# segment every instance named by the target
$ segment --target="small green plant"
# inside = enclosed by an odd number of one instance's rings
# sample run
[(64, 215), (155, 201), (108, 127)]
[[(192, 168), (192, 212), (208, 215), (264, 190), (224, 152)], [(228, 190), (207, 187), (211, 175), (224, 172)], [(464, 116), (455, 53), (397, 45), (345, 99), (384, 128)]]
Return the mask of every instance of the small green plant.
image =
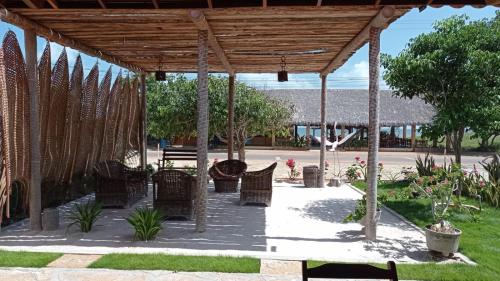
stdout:
[(427, 153), (424, 158), (423, 160), (420, 155), (417, 156), (416, 163), (416, 167), (418, 174), (420, 177), (427, 176), (432, 176), (433, 174), (433, 169), (436, 167), (434, 158), (428, 153)]
[(347, 177), (348, 181), (352, 183), (359, 179), (359, 178), (361, 174), (358, 170), (355, 164), (354, 164), (350, 166), (349, 166), (346, 171), (345, 173), (346, 179)]
[(72, 222), (68, 225), (68, 229), (69, 228), (74, 225), (79, 225), (81, 232), (87, 233), (91, 231), (92, 227), (97, 220), (102, 211), (102, 207), (99, 203), (95, 203), (90, 201), (90, 200), (83, 204), (78, 204), (71, 210), (69, 218)]
[(152, 175), (155, 171), (155, 169), (152, 164), (147, 164), (146, 167), (146, 171), (148, 175)]
[(184, 169), (186, 173), (193, 176), (197, 174), (196, 166), (192, 165), (184, 165)]
[[(366, 209), (367, 200), (366, 199), (366, 195), (363, 195), (362, 199), (358, 200), (354, 211), (346, 216), (343, 220), (343, 223), (354, 222), (352, 221), (357, 222), (361, 220), (366, 214), (367, 210)], [(380, 209), (381, 205), (380, 201), (387, 201), (387, 197), (385, 196), (383, 197), (378, 197), (377, 204), (377, 209)]]
[[(498, 154), (492, 156), (485, 159), (480, 163), (488, 175), (488, 181), (484, 180), (479, 182), (480, 187), (485, 195), (485, 200), (493, 206), (498, 208), (500, 205), (500, 155)], [(490, 158), (492, 159), (490, 161), (486, 160)]]
[(138, 208), (131, 215), (127, 220), (135, 229), (135, 239), (143, 241), (147, 241), (154, 240), (159, 232), (162, 228), (161, 223), (163, 217), (158, 211), (151, 208)]

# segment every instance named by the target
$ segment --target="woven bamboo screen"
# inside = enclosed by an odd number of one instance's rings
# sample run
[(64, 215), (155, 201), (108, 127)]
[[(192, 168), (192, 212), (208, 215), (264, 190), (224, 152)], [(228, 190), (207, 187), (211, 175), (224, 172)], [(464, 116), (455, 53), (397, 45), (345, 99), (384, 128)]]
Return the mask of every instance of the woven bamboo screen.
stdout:
[(0, 96), (1, 102), (2, 144), (1, 150), (2, 162), (2, 170), (0, 192), (0, 221), (3, 216), (3, 210), (7, 210), (6, 216), (9, 210), (9, 200), (10, 190), (12, 182), (17, 181), (21, 182), (23, 187), (24, 198), (28, 198), (29, 190), (28, 186), (30, 174), (30, 139), (29, 122), (30, 118), (29, 97), (25, 63), (16, 37), (14, 33), (10, 31), (5, 35), (0, 52)]
[[(125, 156), (139, 149), (139, 129), (140, 109), (139, 88), (137, 79), (122, 79), (120, 71), (111, 88), (112, 73), (110, 68), (99, 83), (99, 71), (97, 63), (84, 80), (83, 63), (78, 55), (70, 78), (68, 58), (64, 49), (52, 69), (50, 44), (48, 42), (39, 60), (38, 71), (40, 94), (40, 132), (41, 166), (43, 181), (53, 184), (71, 184), (73, 177), (91, 174), (94, 165), (100, 161), (114, 159), (124, 161)], [(10, 191), (12, 182), (17, 181), (23, 183), (23, 196), (26, 200), (24, 208), (28, 207), (30, 164), (29, 97), (25, 63), (14, 32), (7, 32), (0, 50), (0, 133), (1, 137), (0, 164), (0, 223), (4, 214), (8, 216)]]

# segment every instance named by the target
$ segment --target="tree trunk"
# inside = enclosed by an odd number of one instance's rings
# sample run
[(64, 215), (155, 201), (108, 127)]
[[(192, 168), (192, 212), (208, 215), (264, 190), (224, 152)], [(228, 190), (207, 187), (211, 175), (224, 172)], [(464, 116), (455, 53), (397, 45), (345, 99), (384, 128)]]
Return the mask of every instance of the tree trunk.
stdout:
[(38, 83), (37, 60), (37, 41), (36, 34), (34, 29), (27, 29), (24, 31), (25, 41), (26, 69), (28, 81), (30, 104), (30, 126), (31, 158), (31, 176), (29, 185), (30, 195), (29, 204), (30, 224), (31, 230), (42, 230), (41, 215), (41, 186), (40, 145), (39, 110), (39, 92)]
[(365, 230), (366, 238), (373, 241), (376, 240), (377, 230), (376, 211), (377, 213), (377, 190), (378, 168), (378, 151), (380, 135), (379, 122), (380, 97), (379, 88), (379, 61), (380, 57), (379, 53), (380, 49), (380, 28), (372, 27), (370, 28), (369, 51), (369, 103), (368, 148), (367, 171), (367, 185), (366, 200), (367, 198), (366, 214), (367, 222)]
[(241, 161), (245, 162), (246, 153), (245, 152), (245, 143), (243, 142), (239, 145), (238, 146), (238, 159)]
[(451, 144), (453, 149), (455, 158), (455, 162), (458, 164), (461, 164), (462, 144), (461, 146), (462, 142), (464, 133), (464, 130), (465, 129), (461, 128), (457, 131), (453, 132), (451, 140)]
[(198, 94), (197, 107), (197, 174), (197, 194), (198, 194), (196, 202), (196, 232), (204, 232), (206, 229), (207, 213), (206, 215), (207, 193), (207, 177), (208, 131), (209, 117), (208, 110), (209, 106), (208, 91), (208, 32), (205, 30), (199, 30), (198, 34), (198, 81), (197, 90)]

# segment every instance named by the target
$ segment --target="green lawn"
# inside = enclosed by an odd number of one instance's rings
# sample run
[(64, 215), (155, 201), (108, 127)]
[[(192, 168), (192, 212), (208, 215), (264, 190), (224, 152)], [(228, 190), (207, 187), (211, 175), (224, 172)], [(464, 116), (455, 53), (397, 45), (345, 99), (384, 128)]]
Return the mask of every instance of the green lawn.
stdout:
[[(500, 280), (500, 209), (496, 209), (488, 206), (484, 206), (478, 222), (472, 222), (469, 216), (463, 214), (458, 212), (451, 212), (449, 220), (458, 228), (462, 230), (459, 251), (478, 263), (478, 266), (471, 266), (459, 264), (451, 265), (439, 265), (435, 264), (415, 265), (398, 265), (398, 274), (401, 279), (434, 280), (476, 280), (495, 281)], [(433, 220), (430, 211), (430, 201), (426, 199), (411, 199), (401, 200), (389, 199), (386, 205), (422, 228)], [(403, 183), (381, 183), (379, 186), (379, 194), (386, 193), (392, 190), (396, 192), (407, 185)], [(358, 182), (353, 185), (364, 190), (366, 186), (364, 182)]]
[(48, 264), (63, 255), (62, 254), (56, 253), (49, 253), (27, 252), (22, 252), (6, 251), (0, 250), (0, 267), (44, 267)]
[(110, 254), (104, 256), (89, 266), (91, 268), (104, 268), (130, 270), (165, 270), (191, 272), (217, 272), (240, 273), (258, 273), (260, 270), (260, 259), (242, 257), (240, 258), (217, 256), (188, 256), (176, 255), (154, 254)]

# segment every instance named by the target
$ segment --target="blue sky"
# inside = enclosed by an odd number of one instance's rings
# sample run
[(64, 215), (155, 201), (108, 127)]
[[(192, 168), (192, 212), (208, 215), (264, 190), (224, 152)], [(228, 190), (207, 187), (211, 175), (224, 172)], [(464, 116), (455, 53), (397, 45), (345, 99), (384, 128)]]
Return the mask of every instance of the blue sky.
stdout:
[[(478, 8), (467, 7), (459, 9), (448, 7), (441, 8), (428, 8), (421, 12), (416, 9), (414, 9), (389, 26), (381, 35), (381, 52), (396, 55), (403, 49), (410, 39), (422, 33), (431, 32), (433, 22), (452, 16), (464, 14), (468, 16), (473, 20), (489, 17), (493, 17), (497, 8), (490, 7), (478, 9)], [(339, 69), (335, 72), (329, 75), (327, 81), (329, 89), (336, 88), (368, 88), (368, 44), (360, 49)], [(289, 81), (282, 83), (277, 82), (275, 73), (267, 74), (238, 74), (237, 79), (250, 85), (261, 89), (284, 88), (320, 88), (320, 80), (318, 74), (289, 74)], [(100, 75), (102, 77), (111, 65), (104, 61), (81, 54), (86, 74), (98, 60)], [(21, 29), (6, 23), (1, 22), (0, 25), (0, 34), (3, 36), (10, 29), (16, 33), (23, 49), (23, 33)], [(63, 47), (55, 43), (51, 43), (52, 55), (53, 62), (55, 62)], [(78, 53), (77, 51), (67, 48), (70, 65), (72, 66)], [(40, 56), (46, 43), (45, 39), (38, 37), (38, 52)], [(119, 73), (120, 67), (112, 66), (113, 78)], [(382, 80), (381, 87), (386, 87)], [(126, 75), (127, 71), (123, 70), (122, 74)], [(190, 77), (195, 77), (193, 73)]]

